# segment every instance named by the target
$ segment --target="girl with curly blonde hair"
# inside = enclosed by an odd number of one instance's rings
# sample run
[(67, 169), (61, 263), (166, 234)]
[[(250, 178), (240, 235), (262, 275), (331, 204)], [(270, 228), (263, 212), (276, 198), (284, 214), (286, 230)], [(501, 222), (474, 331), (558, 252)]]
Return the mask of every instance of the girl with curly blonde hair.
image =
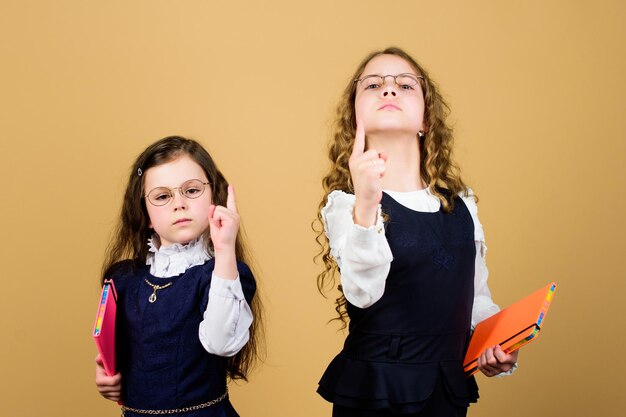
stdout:
[[(336, 309), (340, 320), (349, 324), (349, 333), (342, 351), (334, 358), (319, 382), (318, 393), (333, 404), (333, 416), (387, 416), (393, 414), (416, 416), (464, 416), (469, 404), (479, 398), (474, 378), (465, 379), (462, 362), (472, 327), (499, 310), (492, 300), (487, 284), (487, 271), (484, 260), (486, 247), (473, 193), (464, 183), (452, 158), (453, 134), (446, 121), (449, 109), (428, 73), (409, 55), (398, 47), (370, 53), (362, 62), (344, 91), (338, 106), (329, 153), (331, 168), (323, 180), (325, 195), (321, 202), (318, 220), (323, 227), (317, 237), (325, 269), (318, 277), (318, 289), (323, 293), (334, 287), (337, 271), (341, 282)], [(498, 346), (486, 350), (478, 361), (479, 369), (488, 376), (511, 372), (516, 368), (517, 354), (506, 354)]]

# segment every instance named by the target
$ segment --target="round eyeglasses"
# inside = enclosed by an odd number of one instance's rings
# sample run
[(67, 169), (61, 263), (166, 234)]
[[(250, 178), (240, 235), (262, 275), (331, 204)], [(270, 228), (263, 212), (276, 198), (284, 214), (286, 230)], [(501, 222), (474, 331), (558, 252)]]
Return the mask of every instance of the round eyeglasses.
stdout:
[(354, 80), (355, 83), (359, 83), (364, 89), (374, 89), (384, 86), (387, 77), (392, 77), (396, 86), (402, 89), (412, 89), (419, 83), (419, 79), (424, 80), (424, 77), (415, 75), (408, 73), (402, 73), (404, 74), (392, 75), (369, 75), (359, 79)]
[(196, 199), (203, 195), (206, 185), (211, 184), (208, 182), (204, 182), (197, 179), (192, 179), (185, 182), (179, 187), (172, 188), (164, 187), (158, 187), (153, 189), (144, 196), (153, 206), (163, 206), (169, 203), (174, 197), (174, 191), (178, 189), (180, 195), (188, 199)]

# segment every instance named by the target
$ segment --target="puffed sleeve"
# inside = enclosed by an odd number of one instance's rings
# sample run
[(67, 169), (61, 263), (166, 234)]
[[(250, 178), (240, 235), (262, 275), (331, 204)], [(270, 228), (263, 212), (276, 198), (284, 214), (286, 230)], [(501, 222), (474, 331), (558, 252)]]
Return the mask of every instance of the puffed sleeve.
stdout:
[[(467, 196), (461, 195), (472, 217), (474, 225), (476, 250), (474, 289), (474, 298), (471, 323), (472, 329), (480, 322), (500, 311), (499, 306), (493, 302), (489, 288), (487, 284), (488, 272), (485, 259), (487, 250), (483, 228), (478, 218), (478, 210), (474, 195), (470, 188)], [(510, 370), (496, 375), (497, 377), (501, 377), (510, 375), (517, 369), (518, 365), (516, 362)]]
[(321, 212), (325, 230), (329, 243), (332, 255), (339, 267), (343, 291), (346, 298), (351, 304), (360, 308), (365, 308), (371, 306), (381, 298), (384, 292), (385, 284), (393, 257), (388, 243), (385, 237), (380, 205), (378, 209), (378, 215), (376, 224), (367, 228), (361, 227), (353, 222), (353, 212), (355, 200), (354, 195), (345, 193), (341, 191), (334, 191), (328, 195), (328, 202)]
[(238, 277), (234, 280), (224, 279), (213, 273), (208, 294), (208, 300), (206, 309), (199, 327), (199, 339), (204, 348), (210, 353), (220, 356), (230, 357), (238, 353), (249, 340), (249, 330), (254, 318), (250, 306), (256, 288), (254, 279), (250, 270), (245, 264), (238, 262)]
[(478, 218), (478, 208), (471, 188), (466, 196), (462, 194), (462, 198), (470, 213), (474, 224), (474, 234), (476, 249), (474, 289), (474, 300), (472, 314), (472, 329), (478, 323), (500, 311), (499, 307), (493, 302), (487, 282), (488, 276), (488, 271), (485, 260), (487, 249), (483, 227)]

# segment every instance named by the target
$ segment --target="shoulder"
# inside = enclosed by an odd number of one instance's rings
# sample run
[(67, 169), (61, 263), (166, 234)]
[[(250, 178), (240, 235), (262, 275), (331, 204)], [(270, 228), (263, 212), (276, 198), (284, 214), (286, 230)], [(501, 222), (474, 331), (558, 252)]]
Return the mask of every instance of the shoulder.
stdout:
[(329, 215), (334, 215), (338, 213), (351, 213), (354, 207), (355, 202), (355, 198), (354, 194), (348, 193), (340, 190), (336, 190), (327, 195), (327, 202), (325, 206), (321, 209), (321, 213), (322, 217), (326, 220)]
[[(241, 277), (245, 277), (248, 279), (254, 280), (253, 272), (249, 266), (245, 263), (237, 259), (236, 263), (238, 272)], [(205, 276), (210, 276), (213, 271), (215, 267), (215, 258), (211, 258), (203, 264), (199, 266)]]
[(136, 278), (144, 271), (141, 269), (146, 267), (132, 260), (125, 260), (116, 263), (109, 267), (104, 276), (105, 279), (109, 279), (113, 281), (118, 296), (122, 296), (127, 291), (141, 281)]
[[(184, 274), (189, 274), (194, 275), (200, 277), (203, 281), (210, 280), (212, 274), (215, 267), (215, 258), (210, 258), (204, 263), (188, 269)], [(252, 271), (250, 267), (245, 263), (237, 259), (237, 269), (240, 276), (242, 280), (249, 280), (254, 281), (254, 276)]]
[(135, 261), (128, 259), (116, 263), (110, 266), (104, 275), (106, 279), (122, 279), (136, 274), (142, 266)]
[(485, 240), (483, 228), (478, 217), (478, 210), (476, 198), (472, 188), (468, 188), (464, 191), (460, 191), (458, 195), (462, 200), (467, 208), (472, 218), (474, 224), (475, 234), (475, 241), (484, 241)]
[(327, 202), (325, 206), (322, 210), (322, 212), (326, 212), (330, 210), (335, 210), (345, 208), (351, 208), (354, 206), (355, 198), (354, 194), (349, 193), (339, 190), (335, 190), (328, 194), (327, 198)]
[[(207, 288), (208, 288), (212, 285), (213, 277), (213, 272), (215, 268), (215, 258), (211, 258), (201, 265), (198, 265), (190, 268), (183, 274), (191, 284), (189, 285), (196, 285), (200, 294), (208, 294)], [(245, 263), (237, 259), (237, 269), (242, 288), (246, 298), (251, 300), (256, 290), (256, 280), (250, 267)]]
[(245, 263), (239, 260), (237, 260), (237, 267), (240, 277), (244, 277), (253, 281), (254, 281), (254, 276), (252, 271), (250, 267)]
[(466, 190), (458, 193), (458, 197), (462, 200), (472, 215), (473, 217), (477, 212), (478, 208), (477, 207), (477, 203), (475, 195), (471, 188), (467, 188)]
[(251, 303), (257, 288), (256, 280), (250, 267), (245, 263), (241, 261), (237, 260), (237, 267), (239, 275), (239, 279), (241, 283), (242, 289), (247, 302)]
[(327, 203), (321, 210), (320, 214), (323, 221), (325, 231), (328, 237), (331, 231), (346, 231), (353, 222), (352, 218), (355, 201), (355, 195), (338, 190), (334, 190), (327, 197)]

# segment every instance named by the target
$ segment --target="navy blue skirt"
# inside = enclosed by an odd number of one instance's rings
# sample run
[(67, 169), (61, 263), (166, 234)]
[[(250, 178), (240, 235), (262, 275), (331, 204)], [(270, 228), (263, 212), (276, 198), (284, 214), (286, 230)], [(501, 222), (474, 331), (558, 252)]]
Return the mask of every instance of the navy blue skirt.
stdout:
[(410, 417), (466, 417), (467, 411), (467, 407), (457, 405), (451, 397), (448, 389), (446, 388), (442, 372), (439, 372), (436, 385), (434, 390), (428, 399), (424, 402), (423, 407), (419, 412), (407, 414), (398, 414), (389, 409), (365, 409), (344, 407), (340, 405), (334, 404), (332, 417), (391, 417), (395, 416)]

